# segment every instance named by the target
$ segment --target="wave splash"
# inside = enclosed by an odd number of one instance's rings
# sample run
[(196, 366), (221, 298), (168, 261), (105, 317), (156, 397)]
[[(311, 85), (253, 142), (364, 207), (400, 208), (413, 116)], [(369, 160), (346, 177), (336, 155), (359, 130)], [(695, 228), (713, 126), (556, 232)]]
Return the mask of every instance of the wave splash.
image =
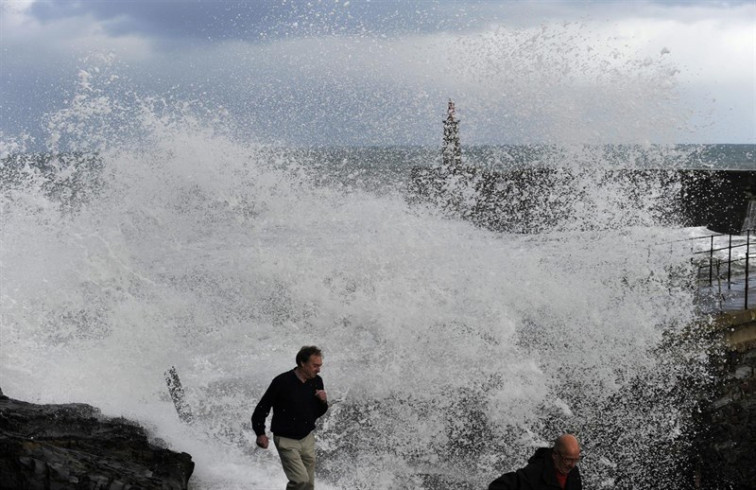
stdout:
[[(332, 405), (319, 430), (319, 475), (326, 488), (478, 488), (527, 459), (533, 447), (566, 430), (577, 433), (586, 448), (583, 470), (588, 486), (626, 488), (675, 487), (695, 402), (681, 395), (679, 386), (705, 382), (704, 346), (667, 341), (694, 320), (685, 239), (692, 231), (660, 227), (626, 227), (601, 231), (567, 231), (528, 236), (494, 233), (407, 203), (401, 192), (377, 193), (314, 177), (329, 164), (301, 158), (301, 151), (241, 142), (230, 124), (200, 106), (163, 99), (115, 96), (99, 90), (87, 71), (73, 109), (50, 116), (49, 160), (6, 162), (2, 191), (2, 354), (3, 390), (13, 397), (41, 401), (83, 401), (142, 421), (176, 448), (194, 455), (198, 488), (248, 488), (250, 482), (279, 487), (283, 479), (275, 454), (256, 450), (248, 416), (273, 375), (293, 367), (295, 350), (313, 342), (325, 350), (324, 377)], [(171, 365), (180, 372), (196, 419), (192, 428), (179, 424), (162, 377)], [(102, 116), (125, 108), (126, 129), (116, 131)], [(97, 151), (92, 159), (61, 156), (63, 149)]]

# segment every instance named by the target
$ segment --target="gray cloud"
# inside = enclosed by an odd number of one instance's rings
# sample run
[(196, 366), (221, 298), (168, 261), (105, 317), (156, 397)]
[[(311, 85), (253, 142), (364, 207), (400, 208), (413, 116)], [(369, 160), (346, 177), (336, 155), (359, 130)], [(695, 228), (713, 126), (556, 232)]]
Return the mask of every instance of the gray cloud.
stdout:
[[(8, 135), (23, 129), (39, 132), (44, 113), (57, 111), (73, 96), (79, 68), (90, 71), (96, 80), (104, 80), (105, 71), (121, 79), (121, 89), (108, 95), (117, 99), (130, 91), (144, 97), (199, 101), (207, 108), (221, 108), (237, 120), (242, 131), (261, 140), (277, 140), (298, 144), (437, 144), (439, 123), (447, 97), (458, 99), (467, 143), (510, 143), (564, 137), (644, 140), (669, 136), (693, 112), (698, 129), (682, 134), (686, 141), (717, 142), (754, 141), (752, 73), (742, 66), (748, 57), (729, 48), (733, 35), (741, 36), (756, 11), (750, 3), (713, 4), (709, 2), (553, 2), (531, 1), (406, 2), (401, 0), (345, 1), (131, 1), (125, 2), (35, 2), (23, 13), (1, 19), (4, 35), (0, 129)], [(91, 53), (111, 53), (118, 62), (106, 67), (88, 61)], [(691, 77), (690, 87), (675, 101), (674, 87), (685, 76)], [(706, 52), (696, 47), (704, 31)], [(722, 73), (722, 63), (733, 68)]]
[(355, 1), (290, 1), (272, 2), (267, 0), (233, 1), (132, 0), (121, 2), (47, 1), (39, 0), (30, 7), (29, 14), (42, 22), (50, 22), (61, 19), (89, 15), (100, 21), (107, 32), (112, 36), (139, 34), (157, 39), (182, 38), (214, 41), (235, 39), (251, 41), (292, 37), (328, 35), (370, 35), (464, 29), (481, 20), (475, 14), (480, 7), (479, 2), (460, 3), (435, 1), (418, 3), (399, 0)]
[(268, 1), (232, 2), (198, 1), (193, 2), (156, 0), (148, 1), (135, 0), (122, 2), (59, 2), (39, 1), (34, 3), (29, 11), (30, 15), (43, 22), (50, 22), (61, 19), (90, 15), (100, 22), (110, 35), (119, 36), (136, 34), (157, 38), (255, 38), (261, 30), (267, 30), (271, 26), (267, 25), (275, 10)]
[(587, 15), (617, 17), (640, 12), (655, 5), (665, 9), (703, 5), (709, 8), (726, 8), (749, 2), (745, 0), (717, 3), (702, 0), (616, 2), (559, 0), (546, 2), (535, 0), (504, 2), (497, 0), (471, 0), (463, 1), (429, 0), (418, 2), (403, 0), (237, 0), (192, 0), (66, 1), (36, 0), (27, 12), (41, 23), (89, 15), (101, 23), (106, 32), (113, 36), (142, 35), (159, 40), (174, 39), (194, 39), (203, 41), (234, 40), (256, 41), (292, 37), (334, 35), (396, 35), (441, 32), (461, 32), (477, 28), (487, 23), (500, 22), (528, 26), (551, 20), (579, 20)]

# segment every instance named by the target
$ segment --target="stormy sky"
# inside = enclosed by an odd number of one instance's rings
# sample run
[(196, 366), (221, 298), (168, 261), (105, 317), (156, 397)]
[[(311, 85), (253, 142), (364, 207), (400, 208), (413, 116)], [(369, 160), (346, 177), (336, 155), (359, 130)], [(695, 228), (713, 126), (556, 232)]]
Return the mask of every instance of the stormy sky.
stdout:
[[(756, 1), (552, 1), (240, 0), (3, 0), (0, 9), (0, 112), (0, 130), (5, 141), (25, 133), (42, 142), (59, 113), (69, 109), (77, 94), (105, 96), (110, 114), (132, 110), (135, 104), (169, 106), (188, 104), (209, 118), (222, 117), (253, 141), (301, 145), (437, 145), (447, 100), (455, 99), (462, 122), (464, 144), (494, 144), (548, 142), (618, 143), (756, 143)], [(125, 124), (123, 118), (113, 117), (112, 124)]]

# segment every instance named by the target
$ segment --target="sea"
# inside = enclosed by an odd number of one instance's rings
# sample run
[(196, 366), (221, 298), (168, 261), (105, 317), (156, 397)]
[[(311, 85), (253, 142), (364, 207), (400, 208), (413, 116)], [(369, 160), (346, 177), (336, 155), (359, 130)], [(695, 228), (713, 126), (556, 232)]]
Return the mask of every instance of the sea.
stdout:
[[(549, 445), (562, 431), (576, 434), (584, 447), (581, 468), (586, 488), (679, 488), (681, 475), (691, 475), (699, 394), (712, 382), (709, 343), (689, 333), (698, 318), (691, 257), (706, 229), (644, 224), (643, 216), (602, 227), (580, 226), (530, 235), (493, 231), (408, 197), (409, 172), (413, 166), (440, 164), (440, 147), (301, 147), (252, 143), (199, 118), (151, 116), (119, 134), (67, 124), (52, 125), (47, 152), (28, 151), (21, 140), (4, 141), (0, 191), (0, 387), (7, 396), (36, 403), (86, 402), (100, 408), (106, 416), (124, 416), (145, 425), (154, 443), (191, 454), (196, 466), (189, 485), (193, 490), (280, 489), (287, 484), (275, 451), (256, 448), (249, 416), (274, 375), (293, 368), (295, 354), (302, 345), (316, 345), (324, 351), (323, 377), (331, 406), (317, 426), (318, 489), (482, 489), (501, 474), (523, 466), (537, 447)], [(755, 145), (591, 146), (493, 146), (464, 147), (465, 162), (494, 171), (534, 164), (602, 168), (656, 166), (668, 168), (754, 169)], [(164, 377), (173, 366), (180, 377), (194, 420), (190, 425), (179, 420)], [(644, 213), (644, 208), (626, 209), (616, 195), (633, 189), (611, 188), (601, 214)]]

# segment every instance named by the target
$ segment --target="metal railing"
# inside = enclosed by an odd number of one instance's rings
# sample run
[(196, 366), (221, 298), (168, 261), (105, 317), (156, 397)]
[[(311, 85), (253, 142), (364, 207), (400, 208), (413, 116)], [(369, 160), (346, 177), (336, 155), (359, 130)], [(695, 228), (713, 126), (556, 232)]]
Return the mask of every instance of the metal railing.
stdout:
[[(749, 309), (749, 295), (751, 291), (750, 256), (752, 230), (748, 229), (744, 238), (739, 235), (733, 244), (733, 235), (714, 234), (690, 239), (695, 240), (709, 239), (709, 250), (700, 250), (692, 254), (706, 256), (702, 260), (698, 260), (698, 267), (697, 278), (699, 285), (704, 288), (708, 287), (710, 292), (714, 292), (715, 282), (716, 280), (716, 292), (720, 310), (728, 309), (732, 310)], [(745, 254), (741, 257), (733, 258), (733, 251), (745, 247)], [(721, 239), (727, 236), (727, 242), (726, 246), (716, 243), (716, 239)], [(739, 301), (742, 293), (742, 303)], [(724, 256), (726, 251), (726, 260)]]

